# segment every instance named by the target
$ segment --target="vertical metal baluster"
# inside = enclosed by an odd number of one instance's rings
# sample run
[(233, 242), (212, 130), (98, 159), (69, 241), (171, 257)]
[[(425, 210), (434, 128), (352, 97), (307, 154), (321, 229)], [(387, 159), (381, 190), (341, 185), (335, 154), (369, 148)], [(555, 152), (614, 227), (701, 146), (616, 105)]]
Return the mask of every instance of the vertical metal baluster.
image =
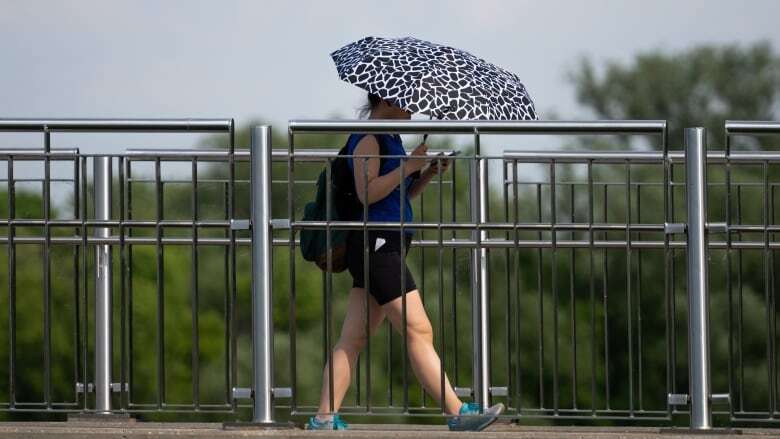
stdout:
[[(453, 367), (454, 369), (452, 386), (459, 386), (459, 370), (458, 351), (459, 353), (457, 338), (458, 331), (457, 294), (457, 283), (458, 278), (457, 273), (457, 248), (453, 246), (451, 253), (452, 302), (451, 303), (453, 331)], [(457, 172), (456, 174), (458, 160), (454, 159), (452, 165), (452, 169), (451, 206), (451, 220), (453, 224), (457, 222), (457, 192), (456, 188), (457, 180)], [(451, 239), (455, 240), (457, 236), (455, 229), (451, 230)]]
[(252, 277), (252, 365), (253, 373), (252, 380), (254, 399), (252, 423), (274, 423), (273, 399), (272, 395), (273, 381), (273, 326), (272, 275), (273, 277), (271, 214), (272, 201), (271, 178), (272, 155), (271, 146), (271, 126), (255, 126), (251, 132), (251, 171)]
[[(74, 346), (74, 383), (82, 382), (80, 379), (81, 364), (80, 341), (82, 332), (80, 324), (81, 320), (80, 293), (80, 286), (81, 282), (80, 271), (80, 248), (78, 244), (73, 244), (73, 265), (74, 269), (73, 273), (74, 301), (74, 325), (75, 331)], [(78, 155), (73, 158), (73, 198), (74, 220), (78, 220), (79, 218), (81, 199), (80, 194), (79, 161)], [(74, 400), (78, 406), (79, 400), (79, 392), (74, 388)], [(78, 236), (80, 229), (75, 226), (73, 230), (74, 236)], [(10, 187), (10, 178), (9, 180), (9, 189)], [(10, 246), (10, 240), (8, 245)]]
[(730, 137), (726, 129), (724, 146), (725, 154), (725, 182), (726, 188), (725, 211), (725, 225), (726, 229), (725, 233), (726, 243), (726, 276), (728, 304), (728, 389), (730, 398), (729, 409), (729, 413), (730, 419), (734, 419), (734, 368), (733, 362), (734, 348), (734, 339), (733, 322), (734, 314), (733, 307), (732, 254), (733, 250), (732, 245), (732, 236), (730, 228), (732, 212), (731, 199), (731, 161), (730, 154), (731, 150)]
[(124, 222), (126, 217), (125, 208), (126, 195), (125, 168), (126, 158), (119, 155), (117, 164), (118, 166), (118, 173), (119, 219), (120, 223), (118, 228), (119, 246), (119, 266), (120, 278), (119, 282), (120, 294), (120, 377), (119, 408), (126, 410), (128, 407), (128, 391), (125, 385), (127, 382), (127, 318), (128, 314), (126, 281), (127, 277), (125, 230)]
[[(511, 249), (507, 247), (505, 251), (505, 262), (506, 266), (505, 281), (506, 285), (505, 320), (505, 331), (506, 345), (505, 349), (507, 377), (507, 406), (512, 407), (512, 394), (511, 389), (513, 388), (511, 352), (511, 301), (511, 276), (512, 258)], [(509, 223), (509, 202), (508, 163), (506, 160), (502, 160), (502, 183), (504, 211), (504, 222)], [(510, 233), (508, 230), (505, 234), (505, 240), (509, 241)]]
[[(127, 407), (130, 408), (132, 401), (132, 393), (133, 373), (133, 314), (132, 263), (132, 245), (127, 245), (126, 250), (127, 254), (126, 258), (127, 274), (127, 307), (128, 311), (127, 318), (127, 328), (128, 362), (127, 381), (122, 381), (128, 383), (127, 398)], [(125, 163), (125, 171), (127, 180), (126, 189), (126, 217), (128, 221), (132, 221), (132, 191), (131, 160), (128, 158)], [(127, 227), (127, 237), (131, 238), (133, 230), (132, 227)]]
[(325, 311), (325, 346), (327, 350), (328, 380), (329, 406), (328, 412), (332, 414), (335, 413), (335, 402), (333, 378), (334, 377), (333, 364), (332, 327), (332, 270), (333, 264), (331, 228), (332, 210), (332, 188), (330, 183), (332, 180), (332, 160), (328, 158), (326, 164), (326, 258)]
[(767, 328), (767, 347), (768, 381), (769, 405), (768, 410), (770, 418), (774, 417), (776, 404), (775, 397), (775, 357), (774, 340), (775, 336), (773, 320), (774, 321), (775, 310), (773, 306), (774, 294), (771, 284), (771, 272), (772, 268), (771, 259), (771, 252), (769, 246), (770, 239), (768, 229), (770, 217), (769, 185), (768, 180), (768, 161), (762, 162), (763, 180), (763, 198), (762, 202), (763, 212), (763, 248), (764, 288), (766, 308)]
[(557, 285), (557, 235), (556, 230), (557, 214), (556, 191), (556, 179), (555, 172), (556, 164), (555, 160), (551, 160), (550, 165), (550, 191), (551, 213), (551, 241), (552, 245), (551, 252), (551, 287), (553, 298), (553, 340), (554, 344), (553, 359), (553, 410), (556, 416), (559, 412), (559, 318), (558, 311), (559, 299)]
[[(95, 396), (96, 412), (100, 414), (107, 414), (111, 412), (112, 353), (112, 285), (113, 281), (112, 270), (112, 253), (111, 246), (107, 244), (97, 244), (95, 250)], [(96, 221), (107, 221), (111, 219), (112, 205), (112, 168), (111, 156), (99, 156), (94, 158), (95, 217)], [(95, 238), (109, 238), (111, 234), (111, 227), (97, 227), (95, 231)]]
[(591, 318), (590, 325), (591, 323), (591, 417), (596, 415), (596, 364), (597, 360), (596, 331), (595, 286), (594, 275), (594, 239), (593, 234), (594, 212), (594, 199), (593, 160), (587, 160), (588, 210), (588, 240), (589, 258), (588, 262), (589, 266), (589, 294)]
[[(233, 335), (232, 336), (233, 327), (232, 322), (235, 318), (235, 309), (231, 300), (230, 287), (230, 250), (229, 246), (223, 246), (224, 253), (222, 262), (224, 277), (224, 294), (223, 301), (225, 329), (224, 337), (225, 355), (225, 374), (224, 378), (225, 382), (225, 402), (235, 410), (236, 402), (232, 395), (233, 382), (232, 379), (232, 355), (231, 350)], [(226, 221), (230, 220), (229, 207), (229, 190), (228, 183), (220, 179), (223, 198), (223, 214)], [(224, 237), (230, 240), (230, 230), (224, 229)]]
[(514, 210), (514, 234), (513, 238), (515, 259), (513, 263), (515, 281), (517, 286), (516, 299), (516, 315), (515, 324), (516, 338), (515, 342), (516, 352), (516, 399), (517, 413), (521, 415), (522, 409), (522, 374), (521, 337), (521, 280), (519, 238), (518, 222), (520, 222), (519, 215), (518, 169), (518, 164), (517, 160), (513, 160), (513, 178), (512, 182), (513, 186)]
[(199, 297), (198, 274), (198, 237), (199, 237), (197, 224), (199, 216), (197, 160), (194, 157), (191, 161), (191, 183), (192, 216), (191, 273), (191, 330), (192, 344), (191, 363), (193, 402), (196, 411), (200, 409), (199, 350)]
[(705, 430), (711, 429), (711, 406), (709, 332), (708, 279), (706, 222), (707, 218), (706, 201), (706, 134), (704, 128), (686, 128), (685, 133), (688, 224), (688, 248), (689, 339), (690, 401), (690, 429)]
[(387, 388), (388, 406), (393, 407), (394, 403), (393, 380), (392, 381), (393, 375), (392, 360), (393, 354), (392, 343), (393, 339), (392, 334), (393, 331), (392, 328), (388, 328), (387, 335), (387, 343), (386, 368), (388, 372), (387, 377)]
[[(608, 267), (608, 248), (603, 248), (603, 258), (602, 275), (603, 279), (602, 290), (602, 296), (604, 315), (604, 349), (605, 389), (605, 408), (608, 412), (611, 408), (610, 397), (610, 382), (609, 375), (610, 371), (609, 362), (609, 352), (608, 297), (608, 276), (609, 272)], [(604, 185), (604, 194), (603, 217), (605, 223), (608, 223), (608, 190), (609, 186), (606, 182)], [(603, 240), (608, 241), (608, 233), (605, 229), (603, 233)]]
[(161, 163), (158, 156), (154, 162), (155, 181), (156, 189), (156, 222), (155, 226), (156, 248), (157, 304), (157, 398), (157, 409), (161, 410), (165, 403), (165, 371), (164, 344), (165, 340), (164, 327), (164, 248), (162, 244), (162, 239), (163, 231), (160, 223), (164, 217), (163, 204), (163, 192), (164, 188), (161, 176)]
[[(666, 342), (666, 395), (674, 393), (674, 371), (673, 352), (676, 345), (673, 333), (674, 318), (672, 289), (670, 283), (673, 277), (672, 254), (669, 243), (670, 239), (668, 234), (664, 232), (663, 239), (664, 271), (665, 334)], [(671, 171), (672, 167), (668, 149), (668, 131), (664, 129), (662, 139), (663, 161), (662, 165), (663, 169), (663, 216), (665, 224), (671, 222), (671, 213), (675, 207), (671, 203), (671, 192), (673, 188), (672, 175)], [(667, 417), (671, 418), (675, 407), (667, 403)]]
[[(365, 296), (366, 324), (366, 359), (365, 363), (366, 371), (366, 411), (371, 413), (371, 364), (370, 360), (371, 346), (370, 340), (371, 336), (370, 319), (370, 277), (369, 262), (370, 258), (369, 241), (369, 236), (367, 224), (368, 218), (368, 210), (369, 202), (363, 203), (363, 226), (361, 231), (363, 238), (363, 261)], [(363, 177), (364, 199), (367, 199), (368, 189), (368, 159), (364, 159), (363, 166)], [(380, 169), (381, 167), (381, 157), (380, 160)], [(393, 329), (389, 328), (390, 332)]]
[[(539, 326), (538, 337), (538, 362), (539, 394), (539, 409), (545, 408), (544, 375), (544, 314), (543, 273), (543, 250), (541, 244), (538, 250), (537, 281)], [(542, 223), (543, 216), (542, 211), (542, 183), (536, 183), (537, 201), (537, 222)], [(543, 236), (541, 230), (537, 233), (537, 239), (541, 242)]]
[[(231, 358), (231, 372), (230, 382), (228, 388), (228, 394), (232, 394), (231, 390), (233, 385), (237, 383), (238, 367), (238, 354), (237, 341), (238, 337), (237, 322), (237, 281), (237, 259), (236, 230), (228, 230), (230, 239), (229, 243), (230, 293), (231, 308), (232, 310), (230, 323), (231, 327), (231, 342), (230, 346)], [(236, 215), (235, 200), (235, 122), (231, 118), (228, 135), (229, 139), (228, 152), (228, 169), (229, 173), (228, 184), (228, 221), (235, 218)], [(233, 410), (236, 410), (236, 400), (232, 398), (233, 404)], [(270, 179), (267, 187), (270, 189)]]
[(7, 229), (8, 243), (8, 278), (9, 306), (8, 310), (9, 316), (9, 362), (8, 366), (9, 380), (9, 409), (12, 410), (16, 407), (16, 382), (15, 378), (16, 374), (16, 244), (14, 240), (15, 234), (15, 228), (13, 224), (15, 217), (15, 196), (14, 155), (9, 155), (7, 163), (8, 185), (8, 211), (9, 225)]
[[(572, 353), (572, 362), (571, 366), (572, 382), (572, 393), (573, 409), (577, 411), (577, 390), (578, 386), (577, 382), (577, 342), (576, 335), (577, 331), (576, 320), (575, 274), (576, 269), (575, 250), (572, 246), (570, 250), (570, 268), (569, 272), (570, 276), (570, 314)], [(575, 224), (575, 186), (572, 182), (570, 185), (570, 215), (571, 223)], [(575, 236), (573, 229), (569, 236), (574, 242)]]
[(632, 254), (630, 224), (631, 224), (631, 210), (630, 163), (627, 159), (625, 162), (626, 182), (626, 226), (625, 230), (626, 244), (626, 283), (627, 305), (628, 329), (628, 360), (629, 402), (629, 416), (634, 417), (634, 362), (633, 347), (634, 343), (633, 332), (633, 306), (632, 285), (631, 281), (632, 275)]
[(44, 328), (43, 339), (44, 337), (43, 345), (44, 377), (43, 388), (45, 405), (49, 411), (52, 407), (52, 397), (51, 393), (52, 387), (51, 352), (52, 348), (51, 337), (51, 266), (50, 262), (51, 254), (51, 229), (49, 224), (51, 212), (50, 187), (51, 186), (50, 173), (50, 151), (51, 133), (48, 127), (44, 127), (44, 166), (43, 199), (44, 236), (43, 259), (43, 324)]
[[(743, 309), (744, 288), (743, 277), (743, 250), (741, 248), (737, 250), (738, 262), (737, 282), (738, 288), (738, 302), (737, 307), (738, 323), (737, 330), (738, 334), (739, 358), (739, 412), (745, 412), (744, 395), (744, 390), (745, 374), (744, 361), (743, 324), (744, 318)], [(737, 224), (741, 226), (743, 224), (742, 217), (742, 185), (737, 185)], [(738, 239), (741, 243), (743, 235), (741, 231), (736, 233)]]
[[(481, 411), (489, 405), (490, 371), (489, 314), (489, 251), (481, 243), (489, 238), (487, 231), (477, 227), (472, 233), (472, 239), (476, 242), (476, 246), (472, 253), (472, 324), (474, 355), (473, 368), (474, 394), (474, 400), (479, 406)], [(472, 203), (472, 221), (477, 225), (488, 222), (488, 198), (489, 194), (488, 185), (488, 159), (484, 157), (480, 148), (480, 132), (474, 128), (475, 161), (471, 167), (472, 171), (471, 199)]]
[[(425, 307), (425, 274), (426, 270), (425, 259), (425, 248), (420, 246), (420, 275), (421, 283), (418, 289), (423, 307)], [(419, 218), (424, 221), (424, 191), (419, 193), (420, 205), (420, 213)], [(420, 390), (422, 402), (421, 407), (425, 408), (427, 396), (425, 390), (419, 380), (418, 383)], [(425, 228), (418, 231), (419, 235), (419, 239), (424, 240), (425, 238)]]
[[(443, 231), (442, 226), (444, 213), (443, 204), (443, 193), (444, 189), (443, 180), (443, 173), (439, 172), (437, 176), (438, 180), (438, 226), (437, 230), (438, 246), (438, 282), (439, 286), (438, 293), (439, 329), (440, 340), (439, 344), (440, 358), (440, 410), (443, 415), (445, 412), (445, 396), (446, 374), (445, 370), (446, 358), (446, 343), (444, 318), (445, 314), (444, 309), (444, 283), (443, 268), (444, 262)], [(439, 159), (439, 169), (443, 163)], [(451, 159), (451, 165), (455, 161)]]
[[(403, 374), (402, 378), (403, 386), (403, 413), (409, 413), (408, 371), (408, 336), (407, 303), (405, 287), (406, 278), (405, 274), (405, 264), (402, 263), (400, 268), (402, 307), (402, 321), (403, 331), (402, 335), (403, 349)], [(400, 163), (400, 224), (399, 229), (401, 253), (402, 261), (405, 261), (406, 249), (404, 230), (405, 217), (406, 197), (405, 158), (401, 158)]]
[[(776, 325), (775, 270), (776, 266), (775, 261), (775, 250), (771, 249), (769, 254), (768, 263), (771, 268), (769, 272), (770, 274), (770, 283), (771, 299), (769, 307), (771, 311), (769, 338), (772, 346), (770, 368), (772, 372), (772, 379), (770, 382), (770, 392), (772, 395), (772, 399), (775, 403), (770, 412), (770, 418), (774, 418), (777, 411), (776, 407), (777, 395), (776, 350)], [(768, 231), (768, 227), (775, 224), (774, 201), (775, 186), (768, 183), (765, 184), (769, 185), (770, 191), (769, 205), (770, 221), (766, 226), (767, 230), (767, 242), (774, 237)], [(768, 181), (768, 173), (766, 177)]]
[[(636, 287), (637, 300), (636, 305), (637, 309), (636, 313), (637, 323), (637, 393), (639, 412), (643, 411), (643, 388), (642, 390), (643, 378), (642, 355), (643, 351), (642, 326), (642, 314), (641, 310), (642, 296), (642, 254), (641, 249), (637, 249), (636, 262), (637, 260)], [(637, 224), (642, 224), (641, 217), (641, 184), (637, 181), (636, 188)], [(641, 242), (641, 232), (636, 233), (637, 240)]]
[[(90, 251), (89, 252), (86, 221), (88, 217), (87, 210), (88, 198), (87, 161), (87, 157), (82, 157), (81, 164), (81, 178), (83, 198), (83, 202), (81, 208), (81, 235), (82, 257), (82, 267), (83, 291), (82, 297), (83, 303), (83, 335), (81, 340), (82, 348), (82, 354), (83, 374), (82, 381), (85, 390), (88, 389), (89, 372), (88, 349), (89, 323), (89, 282), (88, 271)], [(88, 404), (87, 392), (85, 392), (83, 402), (82, 410), (86, 412)]]
[[(289, 320), (290, 361), (291, 397), (291, 413), (295, 413), (297, 409), (297, 331), (296, 327), (297, 317), (297, 295), (295, 271), (296, 252), (295, 251), (295, 236), (296, 230), (290, 226), (289, 235), (289, 246), (288, 250), (289, 270), (290, 299)], [(295, 221), (294, 189), (295, 182), (294, 167), (294, 134), (288, 130), (287, 178), (287, 217), (291, 224)], [(272, 147), (269, 142), (269, 149)], [(272, 161), (268, 169), (272, 166)]]
[[(675, 276), (676, 266), (674, 257), (676, 252), (674, 248), (669, 248), (668, 251), (670, 255), (668, 261), (668, 273), (670, 289), (669, 293), (670, 313), (671, 320), (670, 323), (670, 338), (672, 343), (670, 351), (671, 363), (671, 377), (672, 393), (677, 393), (677, 369), (677, 343), (676, 326), (677, 322), (676, 315), (676, 274)], [(668, 217), (670, 223), (675, 221), (674, 182), (674, 166), (670, 163), (668, 167), (670, 187), (669, 194)]]

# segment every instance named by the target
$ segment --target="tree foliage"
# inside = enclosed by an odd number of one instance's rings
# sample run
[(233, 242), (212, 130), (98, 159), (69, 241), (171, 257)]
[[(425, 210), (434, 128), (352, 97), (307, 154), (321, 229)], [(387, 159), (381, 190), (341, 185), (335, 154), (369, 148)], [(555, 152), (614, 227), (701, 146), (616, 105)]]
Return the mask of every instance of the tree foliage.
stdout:
[(748, 47), (735, 45), (717, 46), (701, 46), (675, 53), (659, 50), (637, 54), (629, 64), (610, 61), (602, 67), (585, 58), (569, 75), (574, 84), (578, 101), (601, 119), (660, 119), (669, 121), (670, 137), (673, 142), (682, 139), (682, 130), (686, 127), (702, 126), (708, 129), (711, 144), (722, 146), (723, 121), (728, 120), (774, 120), (780, 95), (780, 61), (768, 43), (758, 43)]

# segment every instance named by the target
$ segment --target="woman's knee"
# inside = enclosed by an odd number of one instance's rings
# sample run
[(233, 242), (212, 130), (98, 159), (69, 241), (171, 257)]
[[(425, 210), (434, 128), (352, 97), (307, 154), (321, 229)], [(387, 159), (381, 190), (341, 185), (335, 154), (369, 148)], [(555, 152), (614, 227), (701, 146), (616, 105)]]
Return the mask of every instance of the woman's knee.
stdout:
[(358, 334), (354, 334), (346, 335), (342, 334), (336, 345), (336, 349), (342, 349), (354, 353), (359, 353), (365, 348), (367, 341), (367, 336), (363, 333)]
[(430, 321), (426, 318), (413, 321), (408, 321), (407, 326), (408, 336), (416, 340), (424, 341), (432, 343), (433, 341), (433, 330)]

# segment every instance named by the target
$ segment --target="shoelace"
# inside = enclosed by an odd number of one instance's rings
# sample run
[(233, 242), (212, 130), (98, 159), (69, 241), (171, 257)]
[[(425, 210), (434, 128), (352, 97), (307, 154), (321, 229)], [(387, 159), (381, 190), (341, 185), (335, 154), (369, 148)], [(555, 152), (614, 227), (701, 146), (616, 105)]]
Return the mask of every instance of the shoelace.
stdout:
[(479, 413), (480, 406), (477, 403), (469, 402), (468, 403), (464, 403), (460, 410), (460, 415), (475, 415)]
[(339, 415), (334, 415), (333, 420), (334, 429), (337, 430), (344, 430), (348, 429), (348, 424), (341, 419)]

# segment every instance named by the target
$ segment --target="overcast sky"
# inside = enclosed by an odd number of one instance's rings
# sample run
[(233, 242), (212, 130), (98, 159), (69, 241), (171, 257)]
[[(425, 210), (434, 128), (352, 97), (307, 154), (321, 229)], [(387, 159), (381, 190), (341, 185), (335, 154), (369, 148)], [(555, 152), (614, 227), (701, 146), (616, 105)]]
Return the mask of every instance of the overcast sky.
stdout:
[[(132, 117), (136, 118), (235, 117), (239, 125), (262, 117), (281, 130), (290, 118), (353, 117), (365, 94), (338, 79), (328, 53), (345, 44), (368, 35), (396, 37), (409, 35), (462, 48), (520, 75), (542, 116), (553, 113), (565, 119), (587, 119), (591, 116), (577, 104), (566, 74), (582, 55), (599, 62), (607, 59), (628, 61), (636, 52), (656, 49), (677, 50), (705, 43), (750, 43), (768, 39), (780, 51), (780, 1), (706, 1), (702, 0), (626, 1), (613, 0), (563, 1), (476, 0), (440, 1), (407, 0), (385, 1), (251, 1), (247, 0), (177, 1), (71, 1), (0, 0), (0, 117)], [(149, 143), (187, 146), (198, 141), (197, 136), (117, 136), (61, 134), (55, 137), (55, 145), (117, 151), (128, 145)], [(13, 146), (39, 138), (0, 135), (1, 146)]]

